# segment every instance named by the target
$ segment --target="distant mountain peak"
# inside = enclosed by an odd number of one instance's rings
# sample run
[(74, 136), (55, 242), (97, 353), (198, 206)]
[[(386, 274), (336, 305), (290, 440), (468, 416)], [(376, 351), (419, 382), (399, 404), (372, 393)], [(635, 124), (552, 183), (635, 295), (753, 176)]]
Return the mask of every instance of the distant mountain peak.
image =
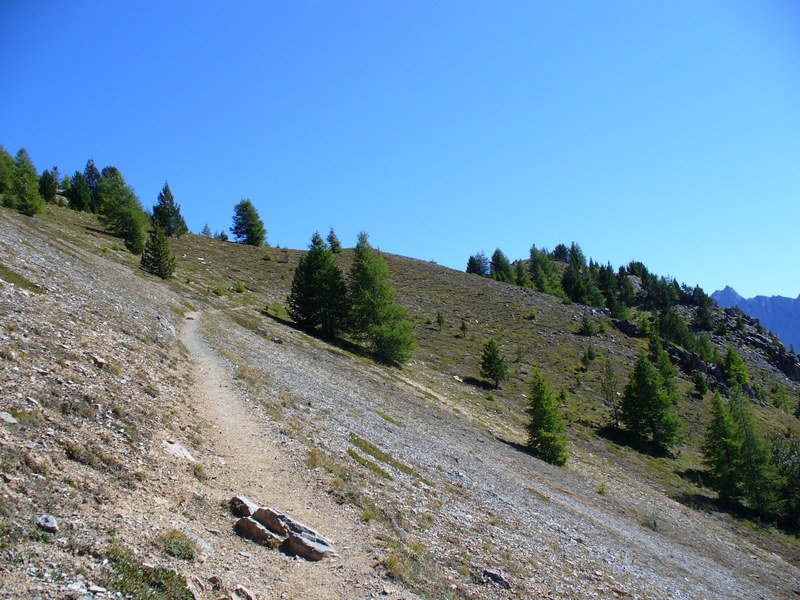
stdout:
[(722, 291), (715, 291), (712, 295), (713, 298), (721, 308), (726, 308), (736, 306), (741, 302), (745, 300), (737, 291), (730, 286), (726, 286)]
[(723, 290), (714, 292), (711, 296), (721, 308), (738, 307), (745, 313), (758, 319), (767, 328), (775, 332), (786, 347), (800, 347), (800, 294), (795, 300), (780, 296), (758, 296), (748, 299), (743, 298), (731, 286), (726, 286)]

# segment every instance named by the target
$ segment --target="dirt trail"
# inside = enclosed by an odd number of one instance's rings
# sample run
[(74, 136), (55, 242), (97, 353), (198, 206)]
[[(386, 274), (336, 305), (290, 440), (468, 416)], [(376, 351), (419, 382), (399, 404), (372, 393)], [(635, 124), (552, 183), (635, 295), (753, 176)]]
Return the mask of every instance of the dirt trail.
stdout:
[(388, 598), (412, 598), (411, 594), (396, 591), (398, 587), (381, 580), (373, 569), (378, 557), (372, 551), (372, 535), (367, 526), (361, 523), (354, 508), (336, 503), (321, 488), (313, 472), (305, 466), (305, 453), (300, 445), (283, 435), (258, 407), (244, 399), (237, 391), (227, 366), (202, 337), (200, 330), (203, 314), (188, 314), (181, 332), (181, 339), (190, 353), (193, 364), (193, 384), (198, 416), (208, 424), (204, 433), (205, 450), (217, 460), (208, 470), (221, 503), (235, 494), (245, 494), (260, 504), (281, 509), (319, 531), (334, 542), (337, 557), (314, 563), (286, 556), (237, 538), (231, 539), (232, 546), (210, 556), (207, 561), (220, 561), (223, 571), (232, 554), (240, 572), (242, 560), (253, 565), (246, 586), (260, 598), (365, 598), (380, 594)]

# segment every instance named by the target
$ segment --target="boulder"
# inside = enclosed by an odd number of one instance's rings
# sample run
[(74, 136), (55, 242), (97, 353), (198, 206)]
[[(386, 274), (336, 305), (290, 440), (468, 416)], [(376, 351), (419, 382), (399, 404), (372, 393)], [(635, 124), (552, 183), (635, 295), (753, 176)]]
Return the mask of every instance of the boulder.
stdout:
[(290, 533), (284, 542), (281, 548), (287, 553), (299, 556), (310, 561), (318, 561), (333, 552), (331, 545), (323, 538), (310, 532), (303, 532), (299, 533)]
[(272, 547), (276, 547), (280, 545), (283, 540), (277, 535), (260, 523), (251, 517), (242, 517), (236, 523), (235, 528), (237, 533), (254, 541), (260, 544)]
[(504, 589), (511, 589), (512, 586), (506, 577), (500, 570), (491, 568), (484, 568), (482, 573), (485, 581), (493, 583)]
[(238, 517), (251, 517), (259, 509), (258, 505), (247, 497), (242, 495), (236, 495), (229, 502), (230, 509), (233, 514)]
[(54, 516), (45, 514), (40, 516), (36, 520), (37, 526), (45, 532), (54, 533), (58, 532), (59, 529), (57, 521)]

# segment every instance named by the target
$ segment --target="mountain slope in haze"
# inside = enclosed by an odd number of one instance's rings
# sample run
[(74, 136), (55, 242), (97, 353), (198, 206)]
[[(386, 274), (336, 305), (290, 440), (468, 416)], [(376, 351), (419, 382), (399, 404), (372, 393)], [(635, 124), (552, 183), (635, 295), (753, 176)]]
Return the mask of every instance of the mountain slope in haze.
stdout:
[[(412, 313), (419, 347), (402, 370), (375, 363), (351, 344), (331, 344), (297, 330), (286, 317), (285, 302), (302, 250), (249, 247), (188, 234), (173, 242), (178, 260), (175, 278), (165, 282), (143, 272), (116, 239), (104, 233), (95, 216), (51, 206), (32, 220), (0, 208), (0, 263), (40, 288), (41, 294), (0, 282), (0, 408), (15, 419), (0, 423), (0, 547), (7, 562), (0, 561), (0, 597), (69, 597), (70, 590), (94, 583), (113, 590), (118, 582), (109, 559), (119, 547), (141, 564), (173, 569), (195, 585), (198, 598), (229, 597), (212, 588), (212, 576), (233, 590), (239, 582), (260, 598), (410, 598), (409, 588), (423, 598), (784, 598), (800, 592), (800, 541), (778, 529), (743, 523), (719, 512), (698, 449), (708, 418), (707, 403), (691, 394), (691, 377), (679, 372), (675, 408), (684, 423), (685, 438), (671, 455), (648, 454), (603, 431), (608, 418), (600, 383), (604, 358), (611, 358), (621, 385), (649, 340), (626, 332), (602, 310), (410, 258), (385, 255), (400, 304)], [(236, 537), (225, 502), (237, 491), (283, 509), (334, 539), (341, 556), (310, 565)], [(565, 468), (551, 467), (525, 451), (527, 382), (536, 370), (566, 394), (570, 458)], [(171, 326), (196, 333), (218, 375), (207, 391), (235, 391), (237, 412), (253, 418), (248, 429), (218, 442), (229, 421), (202, 418), (194, 374), (200, 367), (191, 344), (183, 346)], [(769, 352), (748, 342), (756, 329), (749, 319), (736, 331), (732, 317), (714, 308), (714, 322), (725, 321), (728, 335), (709, 334), (716, 348), (735, 345), (760, 389), (782, 381), (795, 399), (800, 388), (772, 365)], [(477, 381), (482, 345), (494, 336), (509, 361), (510, 380), (492, 391)], [(766, 402), (752, 404), (765, 431), (800, 434), (800, 420)], [(177, 530), (207, 542), (194, 562), (164, 553), (162, 535)], [(57, 517), (62, 530), (52, 536), (38, 532), (34, 519), (44, 512)], [(198, 463), (184, 463), (164, 452), (165, 440), (186, 446)], [(585, 316), (595, 322), (597, 333), (589, 338), (576, 332)], [(353, 254), (346, 249), (335, 261), (346, 270)], [(293, 583), (314, 584), (315, 594), (301, 594)], [(582, 362), (590, 345), (602, 360)], [(498, 574), (511, 590), (492, 582)]]
[(738, 307), (746, 314), (759, 319), (762, 325), (776, 334), (787, 348), (792, 346), (796, 349), (800, 349), (800, 295), (795, 299), (779, 296), (773, 296), (769, 297), (760, 295), (748, 299), (741, 296), (731, 286), (727, 286), (722, 290), (715, 291), (711, 296), (721, 308)]

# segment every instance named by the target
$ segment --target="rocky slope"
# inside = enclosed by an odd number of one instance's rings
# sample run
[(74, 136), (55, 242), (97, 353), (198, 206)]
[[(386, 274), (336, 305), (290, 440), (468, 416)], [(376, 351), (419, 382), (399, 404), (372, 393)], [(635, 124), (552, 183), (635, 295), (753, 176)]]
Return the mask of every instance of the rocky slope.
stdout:
[(748, 299), (744, 298), (728, 286), (723, 290), (719, 290), (713, 293), (712, 297), (721, 308), (738, 307), (746, 314), (758, 319), (764, 327), (776, 333), (788, 350), (792, 346), (796, 349), (800, 349), (800, 295), (795, 299), (779, 296), (757, 296)]
[[(524, 439), (508, 398), (485, 399), (424, 354), (403, 370), (382, 367), (344, 348), (329, 346), (255, 309), (283, 297), (278, 288), (254, 281), (258, 302), (201, 293), (186, 269), (168, 286), (136, 269), (135, 263), (87, 220), (65, 225), (57, 208), (40, 219), (27, 219), (0, 209), (0, 263), (42, 289), (40, 294), (6, 282), (0, 284), (0, 409), (10, 417), (0, 424), (1, 597), (109, 597), (123, 595), (121, 553), (140, 567), (127, 577), (145, 579), (154, 573), (166, 581), (172, 569), (183, 578), (174, 589), (190, 589), (196, 597), (319, 598), (431, 597), (506, 598), (785, 598), (800, 590), (800, 569), (775, 545), (771, 550), (759, 536), (747, 536), (725, 516), (690, 509), (622, 466), (639, 460), (630, 448), (613, 449), (595, 440), (574, 439), (567, 468), (556, 469), (527, 454), (518, 444)], [(337, 556), (310, 562), (250, 542), (235, 534), (227, 499), (239, 493), (288, 512), (332, 540)], [(234, 268), (188, 252), (180, 258), (209, 272)], [(516, 301), (492, 296), (494, 288), (513, 296), (521, 292), (479, 281), (500, 311)], [(169, 538), (188, 537), (197, 555), (170, 554)], [(540, 320), (559, 311), (558, 304), (536, 297)], [(42, 531), (35, 519), (49, 514), (59, 522), (56, 534)], [(613, 345), (621, 360), (633, 360), (636, 347)], [(544, 330), (542, 338), (554, 344), (564, 332)], [(182, 447), (192, 456), (173, 454)]]

